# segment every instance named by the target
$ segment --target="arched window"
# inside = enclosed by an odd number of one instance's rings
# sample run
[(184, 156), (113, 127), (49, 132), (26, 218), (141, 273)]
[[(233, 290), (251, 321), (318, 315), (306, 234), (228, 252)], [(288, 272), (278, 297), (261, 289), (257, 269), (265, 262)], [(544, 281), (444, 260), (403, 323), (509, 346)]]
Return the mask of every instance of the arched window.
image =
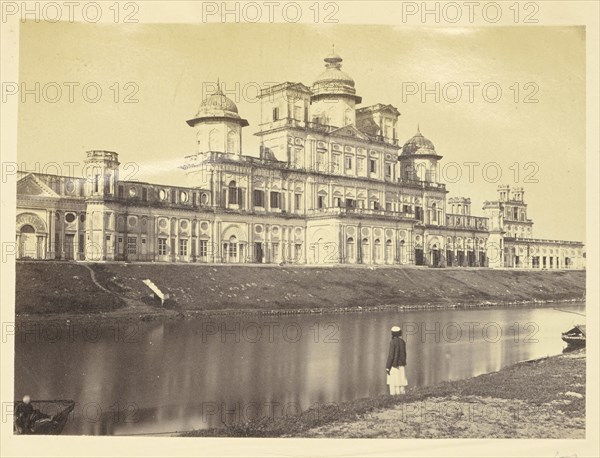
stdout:
[(347, 108), (344, 113), (344, 124), (345, 126), (353, 124), (352, 123), (352, 110), (349, 108)]
[(223, 244), (226, 252), (226, 262), (237, 262), (238, 248), (238, 242), (236, 236), (231, 236), (228, 243)]
[(209, 133), (209, 139), (208, 150), (211, 151), (217, 151), (218, 149), (218, 130), (216, 129), (212, 129)]
[(227, 137), (227, 153), (236, 153), (237, 136), (236, 134), (233, 130), (229, 130)]

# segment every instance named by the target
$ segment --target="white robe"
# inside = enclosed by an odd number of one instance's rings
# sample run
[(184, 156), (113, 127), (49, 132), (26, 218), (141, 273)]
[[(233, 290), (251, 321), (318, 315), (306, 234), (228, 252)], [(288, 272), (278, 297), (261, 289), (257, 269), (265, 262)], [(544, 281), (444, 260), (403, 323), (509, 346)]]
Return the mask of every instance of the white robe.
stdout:
[(407, 386), (408, 383), (405, 372), (405, 366), (400, 366), (398, 367), (392, 367), (389, 374), (387, 376), (387, 384), (391, 386)]

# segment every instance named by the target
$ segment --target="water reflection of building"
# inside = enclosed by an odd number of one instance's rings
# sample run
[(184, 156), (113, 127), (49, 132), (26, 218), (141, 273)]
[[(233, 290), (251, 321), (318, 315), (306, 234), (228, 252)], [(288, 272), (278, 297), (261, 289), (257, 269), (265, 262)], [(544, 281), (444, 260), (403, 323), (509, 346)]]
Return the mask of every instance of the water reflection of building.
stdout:
[(88, 151), (86, 179), (24, 172), (18, 176), (17, 255), (22, 258), (183, 262), (261, 263), (290, 262), (316, 264), (328, 263), (451, 266), (483, 266), (561, 269), (584, 267), (582, 243), (533, 239), (522, 189), (501, 187), (499, 200), (484, 204), (485, 217), (471, 215), (471, 204), (468, 198), (446, 199), (447, 189), (439, 180), (438, 165), (442, 157), (431, 142), (419, 131), (401, 146), (397, 137), (398, 109), (391, 105), (379, 103), (360, 108), (354, 80), (342, 70), (342, 58), (333, 53), (325, 58), (325, 68), (310, 88), (301, 83), (282, 83), (260, 91), (261, 117), (257, 134), (262, 144), (258, 156), (247, 155), (242, 146), (242, 131), (249, 123), (240, 116), (237, 105), (218, 89), (202, 102), (196, 115), (186, 123), (195, 130), (196, 148), (181, 167), (188, 173), (189, 187), (121, 180), (117, 153), (106, 151)]
[[(73, 339), (63, 339), (50, 345), (40, 345), (36, 339), (24, 340), (22, 327), (16, 334), (15, 394), (36, 393), (47, 399), (71, 398), (79, 402), (73, 421), (67, 425), (69, 434), (124, 434), (176, 431), (210, 426), (221, 427), (223, 410), (230, 410), (234, 416), (253, 403), (267, 411), (267, 406), (278, 402), (277, 415), (282, 415), (284, 405), (291, 416), (294, 403), (304, 411), (318, 402), (337, 403), (386, 393), (385, 363), (389, 346), (391, 324), (403, 325), (407, 345), (407, 375), (410, 386), (427, 386), (446, 380), (462, 379), (496, 370), (519, 361), (560, 353), (564, 345), (559, 336), (565, 321), (564, 313), (547, 308), (493, 309), (391, 312), (323, 316), (315, 323), (315, 316), (281, 317), (273, 341), (266, 334), (254, 344), (243, 339), (236, 343), (235, 335), (216, 334), (205, 340), (200, 332), (202, 322), (185, 320), (169, 323), (141, 323), (132, 342), (115, 341), (115, 332), (109, 328), (93, 341), (87, 341), (83, 333), (75, 333)], [(316, 324), (321, 330), (330, 322), (338, 324), (337, 341), (325, 343), (322, 332), (317, 340), (313, 337)], [(286, 341), (280, 332), (285, 325), (294, 323), (301, 326), (304, 336), (297, 342)], [(252, 317), (240, 318), (241, 327), (252, 322)], [(458, 326), (463, 330), (461, 335), (447, 332)], [(486, 324), (491, 329), (484, 335), (483, 328)], [(496, 329), (502, 329), (502, 335), (497, 339)], [(534, 333), (527, 327), (535, 323)], [(59, 364), (55, 355), (62, 355)], [(515, 325), (521, 330), (515, 335)]]

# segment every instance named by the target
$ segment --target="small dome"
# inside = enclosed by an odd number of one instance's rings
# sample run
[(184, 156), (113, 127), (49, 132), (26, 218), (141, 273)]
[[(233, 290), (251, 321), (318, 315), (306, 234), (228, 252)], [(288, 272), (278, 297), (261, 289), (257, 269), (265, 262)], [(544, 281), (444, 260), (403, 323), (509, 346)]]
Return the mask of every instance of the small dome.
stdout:
[(238, 109), (236, 105), (232, 100), (225, 96), (219, 87), (215, 93), (208, 96), (201, 104), (198, 110), (198, 115), (203, 114), (211, 114), (217, 112), (225, 112), (238, 114)]
[(401, 155), (405, 156), (412, 155), (437, 155), (435, 148), (433, 144), (430, 140), (423, 136), (418, 128), (416, 134), (403, 145)]
[(224, 95), (219, 84), (215, 93), (208, 96), (200, 105), (198, 111), (193, 119), (186, 121), (188, 125), (193, 126), (204, 121), (211, 121), (215, 119), (224, 119), (233, 121), (239, 124), (243, 127), (248, 126), (248, 122), (239, 115), (237, 105), (230, 99)]

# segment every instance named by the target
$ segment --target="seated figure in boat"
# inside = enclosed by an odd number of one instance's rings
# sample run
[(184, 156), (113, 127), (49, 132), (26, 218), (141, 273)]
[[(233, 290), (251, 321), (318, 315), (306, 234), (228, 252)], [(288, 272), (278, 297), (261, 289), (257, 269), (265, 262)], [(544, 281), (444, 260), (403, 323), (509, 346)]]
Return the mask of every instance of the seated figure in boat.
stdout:
[(31, 399), (29, 395), (24, 395), (22, 402), (17, 405), (15, 413), (15, 428), (17, 433), (22, 434), (30, 434), (34, 432), (33, 428), (37, 421), (51, 418), (48, 415), (44, 414), (38, 410), (33, 408), (31, 403)]
[(69, 414), (73, 411), (75, 404), (73, 401), (37, 401), (38, 403), (43, 402), (48, 403), (63, 404), (63, 408), (60, 412), (53, 416), (48, 415), (33, 407), (31, 399), (29, 395), (24, 395), (22, 402), (17, 403), (15, 410), (14, 430), (16, 434), (46, 434), (55, 435), (61, 433), (68, 419)]

